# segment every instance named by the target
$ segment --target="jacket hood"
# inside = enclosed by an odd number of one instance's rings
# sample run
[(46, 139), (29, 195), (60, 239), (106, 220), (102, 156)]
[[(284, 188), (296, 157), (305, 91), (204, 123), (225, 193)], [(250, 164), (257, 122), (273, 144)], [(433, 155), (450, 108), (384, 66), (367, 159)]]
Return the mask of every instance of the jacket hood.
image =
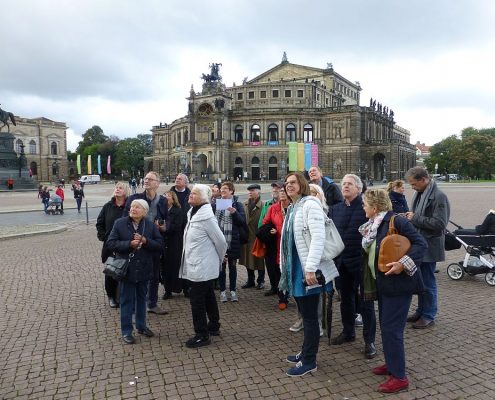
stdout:
[(211, 205), (212, 204), (206, 203), (204, 205), (199, 208), (199, 209), (192, 218), (192, 220), (190, 216), (192, 212), (192, 207), (188, 212), (188, 217), (191, 221), (192, 222), (196, 222), (204, 220), (211, 218), (214, 218), (214, 216)]

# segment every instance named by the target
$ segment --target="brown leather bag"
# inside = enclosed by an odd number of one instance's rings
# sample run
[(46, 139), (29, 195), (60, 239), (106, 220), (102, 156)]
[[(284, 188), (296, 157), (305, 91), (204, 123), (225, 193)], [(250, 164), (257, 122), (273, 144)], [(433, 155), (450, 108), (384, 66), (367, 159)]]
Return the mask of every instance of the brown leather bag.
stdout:
[(266, 246), (262, 241), (257, 238), (256, 238), (253, 244), (252, 251), (251, 250), (252, 255), (256, 257), (261, 258), (265, 257), (266, 253)]
[(397, 233), (394, 224), (395, 216), (392, 216), (390, 220), (387, 236), (381, 241), (378, 259), (378, 270), (383, 273), (388, 272), (391, 268), (386, 266), (386, 264), (399, 261), (409, 250), (411, 246), (409, 239)]

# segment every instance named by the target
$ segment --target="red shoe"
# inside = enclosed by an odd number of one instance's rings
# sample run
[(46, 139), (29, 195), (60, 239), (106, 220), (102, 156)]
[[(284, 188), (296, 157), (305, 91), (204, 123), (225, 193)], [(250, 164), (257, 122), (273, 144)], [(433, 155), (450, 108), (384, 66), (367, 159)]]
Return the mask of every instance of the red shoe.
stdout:
[(383, 383), (378, 386), (378, 391), (384, 393), (396, 393), (405, 390), (409, 389), (408, 388), (409, 383), (407, 377), (400, 379), (393, 376), (390, 376), (387, 381)]
[(373, 374), (378, 375), (385, 375), (389, 374), (388, 371), (386, 364), (379, 366), (372, 369)]
[(287, 303), (283, 302), (280, 302), (278, 305), (279, 310), (283, 311), (284, 310), (287, 308)]

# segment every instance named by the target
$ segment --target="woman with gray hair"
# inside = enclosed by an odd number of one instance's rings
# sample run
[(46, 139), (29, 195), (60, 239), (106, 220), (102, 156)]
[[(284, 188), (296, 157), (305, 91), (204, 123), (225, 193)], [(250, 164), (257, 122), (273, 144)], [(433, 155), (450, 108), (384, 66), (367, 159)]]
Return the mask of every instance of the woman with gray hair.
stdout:
[(153, 255), (161, 252), (163, 245), (162, 237), (156, 225), (147, 221), (145, 217), (149, 210), (149, 205), (145, 199), (136, 199), (131, 202), (129, 216), (120, 218), (116, 220), (107, 241), (107, 248), (116, 253), (116, 258), (130, 259), (126, 278), (120, 282), (121, 329), (124, 343), (129, 344), (134, 344), (132, 315), (135, 310), (137, 333), (151, 338), (155, 334), (146, 326), (146, 303), (148, 288), (148, 281), (153, 277)]
[(193, 348), (204, 346), (210, 344), (210, 334), (217, 337), (220, 333), (219, 311), (214, 290), (214, 285), (219, 275), (221, 265), (226, 255), (227, 245), (224, 235), (220, 229), (210, 204), (211, 188), (203, 184), (195, 184), (191, 191), (188, 202), (191, 208), (188, 212), (188, 221), (184, 231), (184, 246), (179, 277), (187, 280), (190, 286), (189, 293), (195, 335), (186, 341), (186, 347)]

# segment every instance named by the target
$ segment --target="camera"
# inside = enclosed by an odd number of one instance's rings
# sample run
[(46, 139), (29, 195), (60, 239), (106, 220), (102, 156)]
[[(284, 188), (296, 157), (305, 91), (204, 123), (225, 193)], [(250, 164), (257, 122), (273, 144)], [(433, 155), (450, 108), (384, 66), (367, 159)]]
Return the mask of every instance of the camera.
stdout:
[[(324, 286), (326, 282), (325, 279), (325, 278), (321, 270), (319, 269), (318, 268), (315, 272), (315, 276), (318, 284), (322, 286)], [(308, 286), (308, 283), (303, 278), (303, 284), (304, 286)]]

